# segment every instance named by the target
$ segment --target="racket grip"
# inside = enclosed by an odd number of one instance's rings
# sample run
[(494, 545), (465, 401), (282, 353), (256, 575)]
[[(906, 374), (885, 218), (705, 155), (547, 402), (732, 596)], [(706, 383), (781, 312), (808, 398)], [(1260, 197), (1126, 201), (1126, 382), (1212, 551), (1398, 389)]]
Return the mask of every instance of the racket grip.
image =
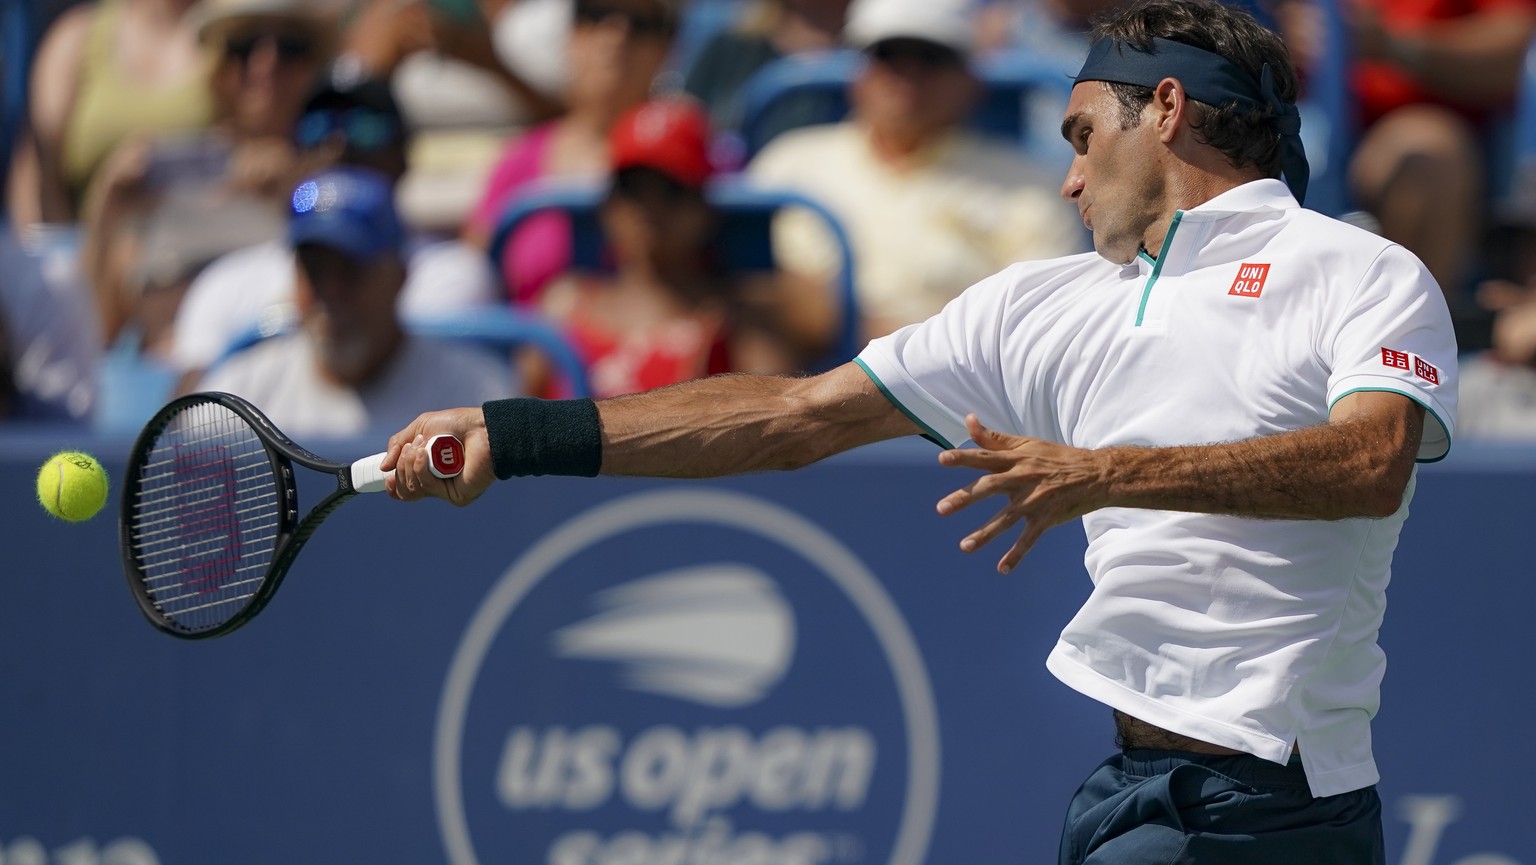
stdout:
[[(432, 436), (425, 445), (428, 456), (428, 467), (435, 477), (446, 479), (455, 477), (461, 473), (463, 467), (464, 449), (461, 441), (450, 433)], [(386, 479), (395, 473), (382, 471), (378, 468), (386, 454), (382, 452), (355, 461), (350, 468), (353, 489), (360, 493), (384, 492)]]

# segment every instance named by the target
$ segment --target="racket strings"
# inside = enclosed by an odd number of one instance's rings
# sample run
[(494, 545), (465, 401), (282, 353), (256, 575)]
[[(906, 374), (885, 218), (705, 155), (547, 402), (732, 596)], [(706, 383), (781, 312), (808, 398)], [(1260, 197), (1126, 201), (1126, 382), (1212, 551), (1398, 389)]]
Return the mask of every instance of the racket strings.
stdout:
[(215, 403), (198, 403), (173, 416), (150, 445), (135, 470), (141, 475), (130, 518), (130, 545), (141, 567), (140, 587), (167, 621), (189, 631), (203, 631), (222, 625), (240, 613), (260, 591), (274, 554), (282, 520), (278, 483), (264, 444), (246, 421), (232, 410)]

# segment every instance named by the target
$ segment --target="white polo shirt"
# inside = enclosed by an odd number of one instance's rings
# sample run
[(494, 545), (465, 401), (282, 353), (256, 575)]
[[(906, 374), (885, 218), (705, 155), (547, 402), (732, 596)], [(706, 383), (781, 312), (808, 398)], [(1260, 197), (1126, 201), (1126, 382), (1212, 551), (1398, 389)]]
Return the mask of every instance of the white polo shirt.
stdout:
[[(1420, 262), (1397, 244), (1299, 207), (1281, 181), (1265, 180), (1243, 185), (1175, 217), (1158, 256), (1120, 266), (1093, 254), (1018, 264), (970, 288), (933, 318), (872, 342), (856, 360), (895, 403), (947, 447), (967, 440), (962, 417), (972, 411), (992, 429), (1089, 448), (1124, 445), (1155, 447), (1232, 441), (1323, 424), (1337, 399), (1361, 389), (1402, 393), (1428, 409), (1419, 461), (1440, 460), (1449, 449), (1456, 399), (1456, 346), (1442, 292)], [(1324, 797), (1377, 782), (1369, 735), (1386, 661), (1375, 639), (1382, 620), (1391, 559), (1414, 487), (1411, 482), (1402, 508), (1388, 519), (1286, 521), (1128, 508), (1106, 508), (1084, 516), (1092, 594), (1063, 632), (1046, 665), (1065, 684), (1095, 699), (1163, 728), (1284, 764), (1297, 742), (1313, 795)]]

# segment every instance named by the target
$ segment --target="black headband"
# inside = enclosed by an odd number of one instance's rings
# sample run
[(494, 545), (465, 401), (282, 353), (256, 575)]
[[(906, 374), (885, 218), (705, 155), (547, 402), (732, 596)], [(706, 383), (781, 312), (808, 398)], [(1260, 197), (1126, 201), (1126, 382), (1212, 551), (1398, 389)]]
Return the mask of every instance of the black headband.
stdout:
[(1093, 45), (1075, 81), (1101, 81), (1153, 88), (1162, 80), (1170, 77), (1179, 79), (1190, 99), (1218, 107), (1231, 102), (1257, 110), (1272, 109), (1281, 142), (1281, 168), (1288, 186), (1299, 203), (1304, 200), (1310, 173), (1300, 134), (1300, 117), (1295, 104), (1284, 100), (1278, 92), (1270, 65), (1264, 64), (1259, 81), (1226, 57), (1190, 45), (1158, 37), (1153, 38), (1151, 50), (1143, 50), (1132, 44), (1104, 37)]

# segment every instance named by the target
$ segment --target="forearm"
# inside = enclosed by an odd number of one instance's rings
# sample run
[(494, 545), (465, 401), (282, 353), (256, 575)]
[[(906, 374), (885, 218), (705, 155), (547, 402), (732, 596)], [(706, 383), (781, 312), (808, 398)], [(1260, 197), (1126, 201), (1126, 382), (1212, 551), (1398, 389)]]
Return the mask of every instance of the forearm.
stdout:
[(1407, 413), (1400, 423), (1387, 425), (1362, 419), (1337, 421), (1296, 431), (1224, 444), (1163, 448), (1120, 447), (1102, 451), (1108, 505), (1285, 519), (1338, 519), (1387, 516), (1397, 511), (1412, 470), (1423, 417), (1418, 411)]
[[(915, 426), (891, 406), (857, 369), (846, 368), (813, 378), (741, 375), (718, 376), (597, 403), (602, 431), (602, 473), (612, 475), (698, 478), (797, 468), (866, 443), (918, 432)], [(854, 376), (864, 379), (861, 390), (847, 391), (846, 384), (861, 384)]]

